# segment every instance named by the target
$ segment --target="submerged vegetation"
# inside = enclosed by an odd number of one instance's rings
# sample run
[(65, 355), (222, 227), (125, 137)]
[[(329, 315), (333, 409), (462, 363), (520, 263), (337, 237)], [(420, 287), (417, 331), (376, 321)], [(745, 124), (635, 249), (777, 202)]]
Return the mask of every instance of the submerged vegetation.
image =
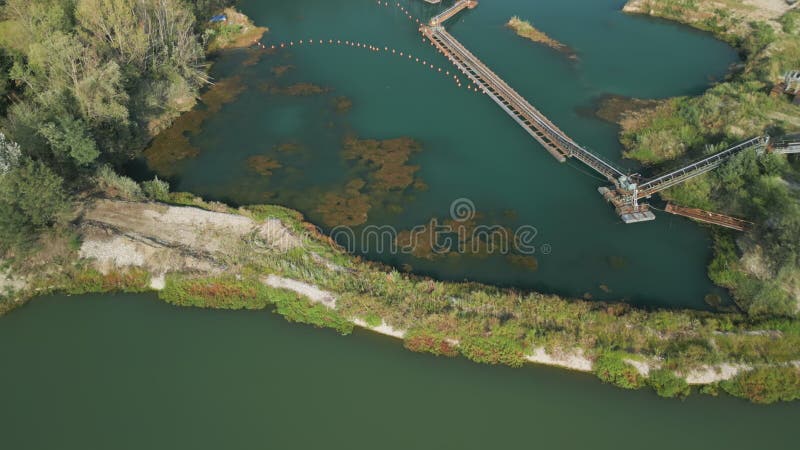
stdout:
[(251, 157), (247, 159), (247, 164), (250, 169), (259, 174), (265, 176), (270, 176), (273, 174), (273, 170), (283, 167), (281, 163), (269, 157), (261, 155)]
[(418, 187), (422, 181), (415, 176), (420, 167), (408, 164), (410, 157), (422, 149), (421, 144), (411, 138), (405, 137), (384, 140), (364, 139), (350, 136), (345, 138), (341, 155), (343, 160), (348, 163), (351, 178), (343, 186), (324, 193), (315, 209), (323, 224), (331, 227), (340, 225), (355, 226), (364, 224), (367, 220), (369, 211), (376, 205), (383, 204), (402, 195), (411, 187)]
[(171, 126), (156, 136), (143, 153), (149, 168), (165, 176), (171, 176), (175, 174), (175, 164), (185, 159), (196, 157), (200, 152), (190, 141), (191, 136), (199, 133), (204, 122), (210, 117), (221, 109), (223, 105), (234, 101), (246, 89), (240, 77), (231, 77), (214, 83), (199, 99), (204, 108), (196, 108), (183, 114), (176, 119)]
[(262, 90), (273, 95), (302, 96), (307, 96), (320, 95), (329, 92), (329, 89), (307, 82), (299, 82), (283, 87), (267, 83), (261, 86)]

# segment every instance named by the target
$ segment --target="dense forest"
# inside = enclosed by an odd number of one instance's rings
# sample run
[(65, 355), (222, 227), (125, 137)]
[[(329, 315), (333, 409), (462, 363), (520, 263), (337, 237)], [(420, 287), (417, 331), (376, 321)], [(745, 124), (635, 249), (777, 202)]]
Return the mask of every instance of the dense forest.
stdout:
[(113, 176), (112, 168), (131, 158), (161, 129), (180, 113), (193, 107), (199, 89), (207, 82), (204, 41), (201, 27), (209, 16), (231, 2), (223, 0), (7, 0), (2, 3), (0, 30), (0, 166), (0, 252), (27, 245), (40, 229), (65, 219), (71, 197), (92, 187), (98, 175)]

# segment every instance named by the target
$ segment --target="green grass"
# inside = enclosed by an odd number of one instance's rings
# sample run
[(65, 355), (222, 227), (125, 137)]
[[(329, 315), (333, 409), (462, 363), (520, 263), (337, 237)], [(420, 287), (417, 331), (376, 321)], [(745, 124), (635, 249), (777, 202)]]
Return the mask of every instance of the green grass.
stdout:
[(738, 376), (731, 380), (721, 382), (720, 385), (725, 391), (734, 396), (747, 398), (756, 403), (773, 403), (779, 401), (791, 401), (800, 399), (800, 370), (796, 366), (766, 369), (757, 369), (739, 374)]
[(655, 370), (650, 372), (646, 383), (653, 388), (659, 396), (667, 398), (683, 398), (687, 396), (691, 393), (690, 387), (684, 379), (676, 376), (674, 372), (670, 370)]

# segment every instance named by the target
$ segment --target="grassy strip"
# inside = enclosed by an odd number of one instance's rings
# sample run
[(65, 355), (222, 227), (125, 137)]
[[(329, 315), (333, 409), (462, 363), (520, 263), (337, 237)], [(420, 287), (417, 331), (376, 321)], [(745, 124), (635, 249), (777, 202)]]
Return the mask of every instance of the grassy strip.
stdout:
[(459, 351), (457, 347), (450, 342), (444, 337), (418, 331), (414, 331), (407, 334), (404, 339), (404, 347), (409, 350), (420, 353), (427, 353), (439, 356), (455, 357), (459, 355)]
[(221, 309), (248, 309), (253, 310), (264, 309), (273, 302), (270, 296), (273, 290), (256, 280), (241, 280), (231, 276), (226, 276), (211, 278), (187, 278), (176, 275), (167, 276), (165, 288), (159, 293), (159, 298), (171, 304), (182, 306)]
[(742, 373), (733, 379), (721, 382), (720, 386), (727, 392), (732, 395), (749, 399), (757, 403), (773, 403), (779, 401), (791, 401), (800, 399), (800, 368), (792, 366), (790, 367), (772, 368), (768, 369), (762, 368)]
[[(776, 370), (780, 379), (787, 364), (800, 358), (800, 334), (796, 320), (787, 318), (755, 321), (740, 314), (666, 310), (644, 311), (622, 304), (566, 300), (555, 296), (497, 288), (478, 284), (441, 282), (402, 274), (376, 264), (362, 262), (338, 251), (294, 213), (279, 207), (264, 206), (238, 210), (240, 214), (266, 219), (279, 218), (290, 230), (308, 230), (302, 235), (303, 246), (285, 253), (265, 252), (237, 252), (235, 258), (228, 260), (229, 275), (198, 277), (174, 274), (167, 277), (165, 289), (158, 296), (174, 305), (227, 309), (264, 309), (271, 306), (290, 321), (332, 328), (346, 335), (354, 327), (346, 318), (361, 317), (374, 326), (384, 322), (396, 328), (409, 330), (404, 344), (407, 349), (445, 356), (462, 355), (476, 362), (519, 367), (525, 363), (525, 356), (532, 348), (542, 346), (550, 350), (582, 349), (586, 356), (596, 359), (597, 377), (622, 387), (637, 388), (648, 384), (663, 396), (682, 396), (687, 392), (683, 382), (657, 370), (646, 380), (624, 358), (661, 359), (671, 374), (723, 362), (748, 364), (769, 373)], [(78, 266), (41, 279), (40, 284), (73, 293), (146, 290), (150, 278), (142, 270), (104, 275)], [(268, 272), (313, 284), (338, 296), (335, 312), (286, 290), (272, 288), (261, 283), (261, 277)], [(724, 389), (738, 396), (754, 395), (757, 402), (792, 398), (791, 384), (780, 396), (766, 396), (753, 389)], [(325, 259), (331, 253), (344, 264), (333, 269)]]
[(352, 333), (353, 324), (335, 312), (291, 291), (269, 287), (256, 278), (238, 278), (234, 276), (223, 276), (211, 278), (189, 278), (177, 275), (167, 277), (165, 288), (159, 292), (159, 298), (173, 305), (218, 309), (237, 309), (260, 310), (274, 305), (276, 312), (291, 322), (310, 324), (322, 328), (332, 328), (344, 335)]

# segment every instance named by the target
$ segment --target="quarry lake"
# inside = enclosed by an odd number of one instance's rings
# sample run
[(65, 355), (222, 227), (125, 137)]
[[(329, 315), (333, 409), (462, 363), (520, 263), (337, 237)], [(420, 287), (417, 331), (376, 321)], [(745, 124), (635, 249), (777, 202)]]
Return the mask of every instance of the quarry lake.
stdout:
[[(476, 207), (472, 226), (535, 227), (536, 254), (527, 260), (499, 254), (397, 255), (355, 244), (354, 252), (420, 274), (448, 280), (473, 280), (591, 299), (624, 300), (640, 305), (704, 308), (706, 295), (726, 297), (705, 275), (710, 256), (710, 235), (696, 223), (661, 213), (654, 222), (625, 226), (596, 190), (607, 183), (575, 160), (560, 164), (487, 97), (468, 88), (467, 80), (427, 43), (421, 40), (415, 19), (425, 20), (442, 8), (415, 1), (397, 2), (296, 0), (290, 1), (242, 1), (241, 8), (258, 24), (271, 28), (262, 41), (267, 49), (246, 49), (219, 54), (211, 71), (217, 83), (204, 97), (203, 105), (160, 136), (146, 154), (150, 169), (173, 181), (173, 188), (236, 204), (275, 203), (296, 209), (327, 231), (344, 224), (357, 230), (386, 224), (400, 232), (449, 218), (451, 203), (466, 198)], [(451, 33), (571, 137), (618, 166), (639, 169), (622, 159), (617, 126), (597, 118), (592, 112), (599, 100), (609, 95), (654, 99), (701, 92), (738, 60), (735, 50), (708, 35), (663, 21), (622, 14), (620, 1), (573, 0), (556, 2), (491, 1), (460, 14), (447, 26)], [(576, 52), (576, 58), (520, 38), (503, 25), (514, 14), (526, 19)], [(376, 49), (345, 46), (346, 41)]]

